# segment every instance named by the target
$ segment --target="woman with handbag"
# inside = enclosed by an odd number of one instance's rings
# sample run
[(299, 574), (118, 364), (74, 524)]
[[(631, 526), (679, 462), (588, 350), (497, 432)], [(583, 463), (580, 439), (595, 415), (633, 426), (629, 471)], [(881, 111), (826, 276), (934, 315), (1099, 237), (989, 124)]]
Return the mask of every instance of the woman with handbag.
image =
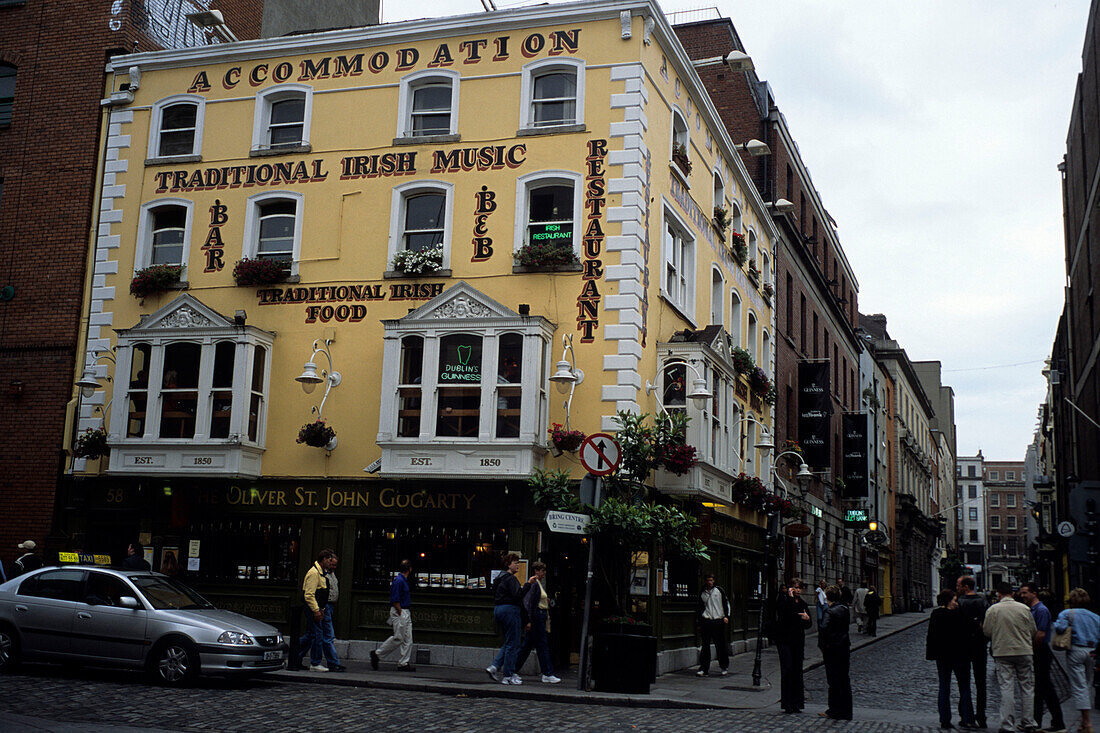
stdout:
[(1090, 654), (1100, 640), (1100, 616), (1087, 609), (1091, 599), (1084, 589), (1074, 588), (1068, 595), (1067, 608), (1060, 612), (1053, 626), (1055, 634), (1051, 645), (1056, 649), (1064, 649), (1067, 653), (1067, 670), (1071, 685), (1072, 699), (1081, 716), (1079, 732), (1092, 733), (1090, 718), (1091, 703), (1088, 679), (1091, 662)]

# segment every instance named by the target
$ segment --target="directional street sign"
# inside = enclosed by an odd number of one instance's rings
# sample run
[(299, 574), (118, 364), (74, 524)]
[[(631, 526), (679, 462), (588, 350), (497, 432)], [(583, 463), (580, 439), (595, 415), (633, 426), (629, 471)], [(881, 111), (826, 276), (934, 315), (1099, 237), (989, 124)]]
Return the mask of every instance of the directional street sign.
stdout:
[(595, 433), (586, 437), (579, 450), (579, 454), (582, 465), (590, 473), (596, 476), (604, 476), (613, 472), (618, 466), (621, 460), (621, 448), (617, 441), (610, 435), (603, 433)]
[(591, 518), (590, 515), (555, 511), (548, 511), (546, 517), (547, 524), (551, 532), (575, 534), (587, 534), (586, 528)]

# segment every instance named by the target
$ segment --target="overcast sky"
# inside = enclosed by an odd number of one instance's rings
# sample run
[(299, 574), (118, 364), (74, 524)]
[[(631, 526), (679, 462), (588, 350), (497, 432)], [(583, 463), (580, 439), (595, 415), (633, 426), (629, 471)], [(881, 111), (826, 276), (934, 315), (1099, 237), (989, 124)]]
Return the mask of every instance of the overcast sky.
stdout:
[[(860, 311), (887, 314), (889, 331), (914, 360), (941, 360), (945, 383), (955, 388), (958, 455), (973, 455), (980, 448), (988, 460), (1022, 460), (1036, 425), (1036, 411), (1046, 389), (1040, 371), (1049, 353), (1063, 302), (1064, 267), (1061, 189), (1057, 165), (1062, 158), (1088, 13), (1089, 0), (947, 0), (768, 0), (704, 3), (662, 2), (665, 13), (713, 7), (732, 19), (760, 78), (769, 82), (826, 207), (837, 222), (839, 235), (860, 285)], [(383, 21), (482, 11), (480, 0), (434, 0), (429, 4), (383, 0)], [(498, 2), (500, 9), (538, 3)]]

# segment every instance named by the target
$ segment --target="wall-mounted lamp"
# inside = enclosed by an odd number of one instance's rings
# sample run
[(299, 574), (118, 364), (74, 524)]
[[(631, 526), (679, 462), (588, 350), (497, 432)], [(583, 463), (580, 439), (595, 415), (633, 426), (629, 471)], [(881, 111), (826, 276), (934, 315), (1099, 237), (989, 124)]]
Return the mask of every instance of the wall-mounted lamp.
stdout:
[(769, 202), (765, 205), (773, 212), (779, 214), (791, 213), (795, 207), (794, 203), (784, 198), (781, 198), (773, 202)]
[(751, 58), (746, 54), (740, 51), (734, 50), (723, 56), (710, 57), (691, 61), (694, 68), (702, 68), (724, 64), (732, 71), (751, 71), (754, 67)]
[[(94, 366), (103, 359), (117, 365), (116, 359), (108, 352), (97, 350), (93, 350), (91, 359), (87, 361), (80, 379), (76, 381), (75, 386), (79, 387), (84, 398), (91, 398), (94, 394), (101, 386), (95, 373)], [(107, 383), (112, 381), (110, 376), (105, 376)]]
[(771, 149), (767, 144), (757, 139), (751, 139), (746, 142), (735, 146), (736, 148), (745, 152), (754, 157), (758, 157), (771, 155)]
[[(698, 370), (685, 360), (674, 360), (662, 364), (662, 371), (672, 366), (683, 366), (692, 371), (695, 376), (692, 382), (692, 388), (686, 395), (698, 409), (703, 410), (714, 395), (707, 389), (706, 381)], [(654, 393), (658, 388), (657, 384), (650, 383), (647, 379), (645, 387), (647, 393)], [(661, 410), (667, 412), (660, 399), (655, 396), (656, 401)]]
[[(311, 394), (318, 384), (325, 383), (326, 387), (324, 395), (319, 406), (314, 406), (312, 411), (317, 414), (317, 420), (321, 419), (323, 408), (331, 389), (339, 385), (342, 380), (340, 373), (334, 369), (330, 348), (333, 339), (325, 339), (323, 347), (319, 340), (315, 340), (313, 346), (313, 353), (309, 361), (304, 364), (303, 373), (294, 379), (301, 384), (303, 391), (307, 394)], [(314, 360), (318, 354), (323, 354), (328, 361), (328, 370), (321, 369), (319, 374)]]
[(559, 393), (569, 394), (563, 405), (566, 412), (565, 427), (569, 430), (570, 410), (575, 387), (584, 381), (584, 372), (575, 365), (575, 353), (572, 343), (572, 334), (564, 334), (562, 338), (563, 346), (562, 359), (557, 363), (555, 373), (549, 377), (550, 381), (556, 384)]
[(204, 29), (209, 29), (223, 42), (235, 42), (239, 40), (228, 27), (225, 23), (223, 13), (217, 10), (208, 10), (191, 13), (187, 13), (185, 17), (192, 23), (197, 26)]

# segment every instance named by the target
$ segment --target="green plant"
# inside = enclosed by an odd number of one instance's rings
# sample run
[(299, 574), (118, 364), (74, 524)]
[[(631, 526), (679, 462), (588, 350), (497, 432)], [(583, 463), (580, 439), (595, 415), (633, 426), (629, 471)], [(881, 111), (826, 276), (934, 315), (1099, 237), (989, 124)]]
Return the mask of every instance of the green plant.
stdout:
[(334, 439), (336, 435), (335, 431), (321, 419), (303, 425), (299, 432), (296, 442), (305, 444), (312, 447), (324, 447)]
[(570, 481), (568, 473), (562, 470), (546, 470), (535, 468), (527, 483), (532, 493), (532, 497), (536, 506), (544, 509), (557, 511), (578, 512), (583, 508), (579, 499), (569, 485)]
[(755, 361), (749, 352), (745, 349), (736, 345), (731, 351), (733, 366), (738, 373), (744, 375), (749, 374), (755, 367)]
[(730, 225), (729, 216), (729, 210), (720, 206), (715, 206), (713, 212), (713, 222), (715, 227), (717, 228), (724, 238), (725, 232)]
[(179, 283), (183, 269), (181, 265), (158, 264), (137, 271), (130, 285), (130, 293), (136, 297), (143, 298), (151, 294), (167, 291)]
[(750, 277), (757, 280), (760, 276), (760, 271), (757, 264), (755, 260), (750, 260), (748, 264), (747, 270)]
[(73, 454), (76, 458), (95, 459), (108, 454), (107, 433), (103, 428), (89, 429), (84, 430), (77, 438), (73, 448)]
[(437, 272), (442, 269), (443, 259), (443, 248), (441, 244), (435, 247), (418, 250), (400, 250), (393, 257), (391, 264), (394, 270), (406, 274), (429, 274)]
[(572, 265), (578, 262), (576, 255), (571, 246), (566, 246), (559, 243), (546, 242), (525, 244), (515, 255), (515, 263), (520, 266), (535, 269)]
[(691, 174), (692, 166), (686, 147), (682, 144), (677, 142), (673, 144), (672, 153), (672, 158), (676, 165), (686, 174)]
[(730, 246), (731, 254), (738, 263), (743, 266), (747, 258), (748, 249), (745, 237), (741, 232), (734, 232), (730, 234)]
[(272, 284), (285, 280), (292, 263), (290, 259), (250, 258), (245, 257), (235, 264), (232, 275), (237, 285), (246, 287)]

